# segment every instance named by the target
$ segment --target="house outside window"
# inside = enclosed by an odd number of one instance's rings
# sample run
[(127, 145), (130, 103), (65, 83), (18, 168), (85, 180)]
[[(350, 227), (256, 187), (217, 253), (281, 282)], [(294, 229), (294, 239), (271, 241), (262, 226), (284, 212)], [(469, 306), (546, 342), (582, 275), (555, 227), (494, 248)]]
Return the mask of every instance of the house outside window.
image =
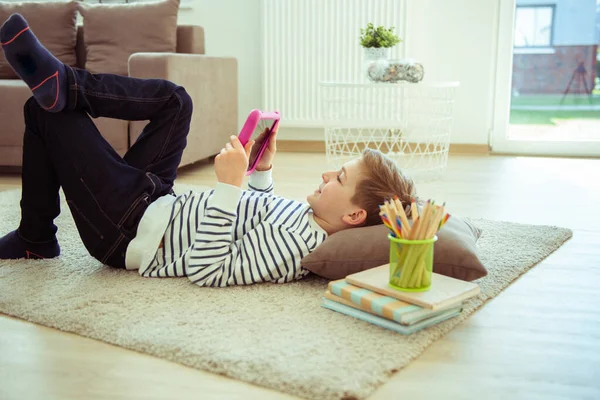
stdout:
[(515, 17), (515, 31), (514, 46), (518, 48), (537, 47), (551, 47), (553, 44), (554, 23), (555, 5), (535, 5), (533, 6), (517, 6)]

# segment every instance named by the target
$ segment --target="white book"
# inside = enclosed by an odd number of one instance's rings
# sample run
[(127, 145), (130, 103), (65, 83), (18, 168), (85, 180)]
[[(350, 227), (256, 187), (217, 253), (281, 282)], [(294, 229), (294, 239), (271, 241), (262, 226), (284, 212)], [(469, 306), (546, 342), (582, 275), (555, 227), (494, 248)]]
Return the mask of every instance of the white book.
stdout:
[(348, 276), (344, 279), (350, 284), (368, 289), (382, 294), (391, 297), (432, 310), (439, 310), (454, 304), (460, 303), (480, 293), (480, 286), (474, 283), (460, 280), (435, 273), (432, 274), (432, 283), (429, 290), (421, 292), (407, 292), (396, 289), (389, 286), (389, 263), (381, 266), (366, 270)]

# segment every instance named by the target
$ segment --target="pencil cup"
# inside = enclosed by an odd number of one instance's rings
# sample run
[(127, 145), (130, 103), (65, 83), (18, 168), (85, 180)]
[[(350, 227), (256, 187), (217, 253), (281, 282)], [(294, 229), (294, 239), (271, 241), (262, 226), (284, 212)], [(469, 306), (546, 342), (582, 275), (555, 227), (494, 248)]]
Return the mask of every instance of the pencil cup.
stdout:
[(420, 240), (411, 240), (401, 239), (388, 235), (390, 242), (390, 263), (389, 286), (395, 289), (403, 291), (414, 292), (427, 291), (431, 287), (433, 264), (433, 256), (434, 244), (437, 240), (437, 235), (430, 239)]

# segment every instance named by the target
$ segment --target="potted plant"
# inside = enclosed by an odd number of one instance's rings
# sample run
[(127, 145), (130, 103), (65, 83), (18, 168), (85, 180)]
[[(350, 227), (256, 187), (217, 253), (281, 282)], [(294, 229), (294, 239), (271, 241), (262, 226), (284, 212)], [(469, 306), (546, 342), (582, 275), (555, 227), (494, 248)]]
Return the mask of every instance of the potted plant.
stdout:
[(370, 60), (389, 59), (391, 50), (392, 47), (401, 42), (401, 40), (393, 31), (395, 27), (387, 28), (381, 26), (375, 27), (372, 23), (368, 23), (366, 28), (359, 30), (361, 31), (360, 42), (361, 46), (365, 49), (365, 59)]
[(390, 60), (391, 48), (402, 41), (394, 32), (394, 27), (388, 28), (381, 26), (375, 27), (372, 23), (368, 23), (366, 29), (361, 29), (360, 44), (365, 50), (365, 56), (364, 71), (369, 80), (375, 82), (384, 82), (395, 83), (401, 81), (407, 81), (412, 83), (416, 83), (422, 80), (424, 75), (424, 69), (422, 64), (416, 63), (412, 59), (406, 60)]

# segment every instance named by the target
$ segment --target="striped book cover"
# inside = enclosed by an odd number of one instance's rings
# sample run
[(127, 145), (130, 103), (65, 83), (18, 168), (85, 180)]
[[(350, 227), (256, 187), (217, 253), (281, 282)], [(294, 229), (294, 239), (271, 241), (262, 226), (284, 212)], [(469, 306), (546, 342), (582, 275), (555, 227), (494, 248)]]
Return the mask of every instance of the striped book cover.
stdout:
[(451, 309), (438, 314), (432, 317), (411, 325), (403, 325), (349, 306), (330, 300), (326, 298), (322, 298), (321, 306), (328, 309), (362, 320), (405, 335), (408, 335), (423, 329), (437, 324), (461, 314), (461, 309)]
[(462, 302), (451, 304), (441, 309), (433, 310), (409, 303), (363, 288), (358, 287), (348, 283), (343, 279), (329, 282), (328, 290), (334, 295), (342, 298), (351, 302), (355, 307), (365, 311), (404, 325), (411, 325), (440, 314), (448, 310), (461, 307)]

